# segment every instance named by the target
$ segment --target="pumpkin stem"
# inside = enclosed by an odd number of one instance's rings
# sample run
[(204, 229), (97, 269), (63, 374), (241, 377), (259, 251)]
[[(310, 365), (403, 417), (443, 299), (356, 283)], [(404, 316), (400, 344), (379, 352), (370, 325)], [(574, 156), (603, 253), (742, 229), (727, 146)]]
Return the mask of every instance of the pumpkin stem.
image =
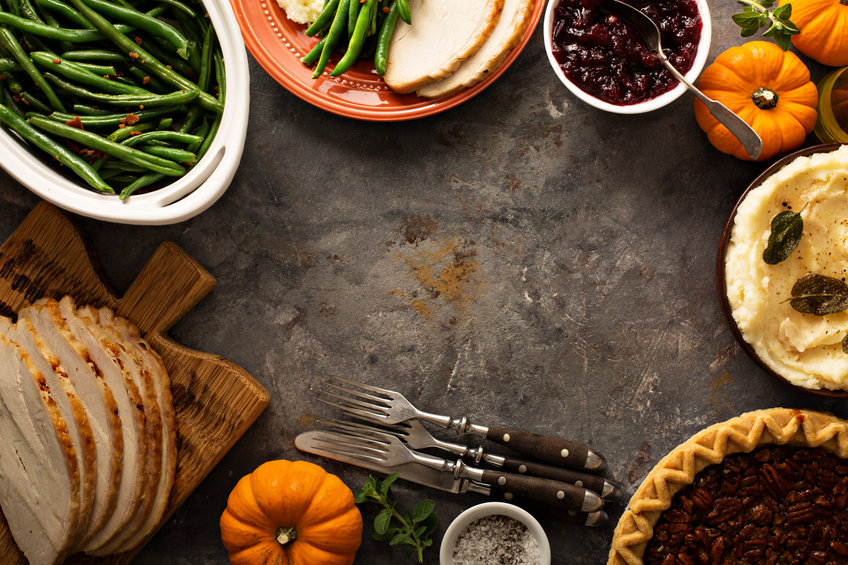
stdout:
[(296, 528), (292, 527), (287, 528), (285, 527), (281, 527), (277, 530), (275, 538), (277, 542), (282, 546), (284, 546), (293, 541), (297, 540), (297, 533)]
[(848, 0), (840, 0), (840, 4), (847, 6), (848, 6)]
[(778, 94), (772, 90), (764, 87), (760, 87), (752, 94), (752, 99), (759, 109), (767, 110), (773, 108), (778, 104)]

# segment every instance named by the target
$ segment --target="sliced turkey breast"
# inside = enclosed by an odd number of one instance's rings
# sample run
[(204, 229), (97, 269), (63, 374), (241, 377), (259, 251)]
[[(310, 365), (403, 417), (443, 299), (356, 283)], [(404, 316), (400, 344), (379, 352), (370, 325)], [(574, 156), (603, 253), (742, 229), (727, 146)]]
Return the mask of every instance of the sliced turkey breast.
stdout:
[(36, 307), (40, 306), (50, 311), (58, 323), (63, 323), (67, 329), (79, 342), (102, 373), (104, 380), (112, 392), (117, 403), (123, 438), (123, 471), (114, 512), (100, 530), (95, 531), (83, 548), (87, 553), (92, 553), (107, 545), (111, 538), (120, 534), (132, 521), (147, 496), (150, 485), (147, 469), (147, 449), (146, 422), (143, 396), (129, 369), (113, 352), (116, 348), (112, 343), (104, 343), (94, 332), (97, 328), (91, 328), (76, 316), (76, 308), (71, 297), (66, 297), (61, 305), (52, 300), (36, 303)]
[(417, 0), (412, 7), (412, 25), (399, 20), (390, 45), (387, 66), (384, 80), (392, 90), (402, 93), (411, 93), (431, 83), (446, 77), (456, 70), (463, 61), (478, 51), (490, 35), (498, 20), (505, 0)]
[(136, 327), (123, 318), (117, 317), (109, 308), (101, 308), (98, 312), (88, 309), (83, 309), (93, 320), (96, 316), (100, 325), (112, 332), (117, 341), (130, 354), (145, 382), (150, 382), (162, 424), (160, 437), (161, 445), (161, 471), (150, 513), (136, 533), (120, 541), (121, 547), (115, 550), (121, 552), (130, 550), (146, 539), (155, 530), (166, 510), (175, 477), (177, 456), (176, 443), (176, 418), (170, 388), (170, 379), (160, 357), (149, 346), (140, 335)]
[[(99, 323), (96, 310), (86, 307), (77, 309), (71, 297), (64, 297), (59, 304), (60, 312), (77, 335), (86, 336), (83, 340), (91, 350), (102, 348), (123, 373), (126, 380), (128, 389), (132, 388), (137, 399), (135, 406), (143, 412), (144, 426), (138, 440), (145, 445), (144, 458), (138, 460), (137, 472), (144, 475), (143, 491), (132, 494), (137, 502), (129, 520), (109, 539), (96, 548), (89, 549), (88, 554), (103, 555), (122, 552), (123, 544), (141, 529), (153, 508), (162, 469), (162, 419), (151, 376), (130, 354), (117, 333)], [(125, 458), (125, 467), (129, 460)]]
[(534, 0), (504, 0), (503, 10), (492, 33), (477, 52), (468, 58), (451, 74), (445, 78), (418, 89), (417, 94), (424, 97), (435, 98), (449, 95), (480, 82), (498, 68), (511, 50), (519, 43), (530, 21), (534, 7)]
[(96, 469), (96, 446), (92, 430), (85, 408), (79, 398), (69, 377), (60, 366), (55, 368), (41, 355), (46, 348), (29, 320), (23, 318), (18, 325), (7, 327), (0, 333), (10, 341), (15, 343), (28, 354), (30, 360), (38, 372), (43, 375), (54, 399), (68, 427), (75, 450), (81, 477), (80, 510), (79, 509), (81, 526), (76, 543), (80, 543), (84, 537), (92, 514), (95, 493)]
[[(60, 563), (71, 549), (82, 526), (80, 519), (80, 476), (77, 458), (69, 430), (43, 376), (35, 368), (24, 351), (4, 337), (0, 337), (0, 405), (3, 442), (0, 442), (0, 501), (11, 532), (21, 550), (33, 565)], [(4, 317), (0, 323), (0, 330), (11, 328), (11, 321)], [(32, 531), (42, 533), (43, 537), (32, 536)]]
[(103, 373), (84, 346), (73, 336), (56, 309), (33, 305), (19, 311), (18, 328), (22, 329), (24, 321), (29, 320), (33, 331), (38, 335), (42, 355), (56, 372), (68, 375), (85, 409), (93, 432), (96, 449), (96, 472), (94, 502), (87, 534), (101, 530), (106, 522), (113, 515), (121, 482), (124, 452), (122, 431), (118, 405), (111, 390), (104, 380)]

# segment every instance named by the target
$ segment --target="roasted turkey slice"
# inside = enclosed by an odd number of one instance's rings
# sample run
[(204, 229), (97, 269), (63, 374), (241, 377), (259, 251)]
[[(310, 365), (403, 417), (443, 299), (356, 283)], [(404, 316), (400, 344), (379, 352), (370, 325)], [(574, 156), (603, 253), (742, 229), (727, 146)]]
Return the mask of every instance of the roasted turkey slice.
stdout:
[[(50, 565), (61, 562), (70, 551), (82, 528), (80, 510), (80, 475), (76, 453), (70, 433), (43, 375), (37, 371), (23, 350), (5, 337), (0, 337), (0, 433), (3, 440), (0, 444), (0, 503), (3, 507), (9, 527), (20, 548), (32, 565)], [(0, 322), (0, 334), (13, 328), (10, 320), (3, 318)]]

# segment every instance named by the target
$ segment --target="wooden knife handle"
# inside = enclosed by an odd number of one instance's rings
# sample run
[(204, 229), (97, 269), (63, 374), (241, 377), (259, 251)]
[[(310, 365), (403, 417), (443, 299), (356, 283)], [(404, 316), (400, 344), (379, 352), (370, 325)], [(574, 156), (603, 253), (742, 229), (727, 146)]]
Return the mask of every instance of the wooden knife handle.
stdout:
[(587, 447), (565, 440), (533, 433), (522, 432), (495, 427), (489, 427), (486, 438), (490, 440), (523, 453), (530, 456), (556, 465), (585, 470), (589, 451)]
[[(497, 471), (484, 470), (482, 474), (482, 481), (495, 489), (511, 495), (540, 502), (550, 507), (564, 511), (591, 512), (599, 510), (604, 506), (598, 495), (588, 490), (565, 483), (537, 477), (519, 475)], [(511, 499), (510, 495), (504, 498)]]
[(606, 485), (606, 480), (602, 476), (573, 470), (551, 465), (508, 457), (504, 457), (503, 470), (518, 474), (545, 478), (571, 484), (602, 494)]

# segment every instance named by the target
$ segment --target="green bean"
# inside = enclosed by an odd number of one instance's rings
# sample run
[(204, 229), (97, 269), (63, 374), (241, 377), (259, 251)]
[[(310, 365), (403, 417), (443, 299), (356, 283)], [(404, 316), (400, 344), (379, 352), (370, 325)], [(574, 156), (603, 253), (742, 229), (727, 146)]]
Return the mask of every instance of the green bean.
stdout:
[(78, 115), (99, 116), (108, 115), (113, 113), (111, 110), (98, 108), (93, 106), (81, 104), (74, 104), (73, 107), (74, 112)]
[(375, 0), (372, 8), (370, 14), (371, 17), (367, 34), (367, 36), (373, 35), (377, 32), (376, 24), (376, 20), (379, 4), (379, 2)]
[(201, 141), (192, 143), (186, 146), (186, 149), (193, 152), (193, 153), (197, 154), (201, 146), (208, 136), (210, 125), (208, 121), (204, 119), (201, 124), (194, 133), (195, 137), (201, 138)]
[(376, 0), (367, 0), (365, 5), (360, 11), (355, 30), (351, 38), (347, 51), (330, 74), (330, 76), (337, 76), (348, 70), (358, 59), (364, 42), (366, 32), (370, 23), (372, 17), (371, 13), (375, 8)]
[(45, 77), (64, 92), (108, 105), (125, 106), (137, 106), (141, 109), (148, 107), (159, 107), (187, 103), (198, 97), (199, 90), (180, 90), (167, 94), (105, 94), (89, 90), (69, 82), (51, 73), (45, 73)]
[(160, 119), (159, 123), (157, 126), (157, 130), (169, 130), (172, 126), (173, 122), (173, 118), (165, 117)]
[(55, 14), (64, 18), (68, 21), (85, 29), (94, 30), (94, 28), (82, 14), (61, 0), (35, 0), (37, 5)]
[(355, 26), (361, 6), (360, 0), (352, 0), (349, 7), (348, 22), (348, 36), (352, 38), (355, 28)]
[(155, 96), (151, 92), (140, 87), (128, 85), (105, 78), (82, 67), (77, 63), (58, 57), (50, 53), (36, 52), (29, 53), (31, 58), (38, 66), (86, 86), (97, 88), (109, 94), (130, 94), (144, 96)]
[(122, 142), (125, 145), (131, 147), (140, 144), (147, 144), (155, 140), (163, 140), (186, 144), (192, 144), (198, 142), (202, 142), (203, 138), (196, 135), (174, 131), (151, 131), (134, 136)]
[[(320, 57), (312, 76), (313, 79), (318, 78), (322, 74), (331, 55), (347, 27), (347, 18), (349, 11), (349, 4), (351, 0), (340, 0), (336, 16), (332, 24)], [(367, 0), (370, 2), (374, 0)]]
[(102, 0), (84, 0), (90, 7), (102, 15), (145, 31), (166, 40), (175, 48), (178, 55), (184, 59), (188, 58), (189, 41), (176, 29), (166, 22), (131, 8), (128, 8)]
[(44, 131), (70, 140), (79, 143), (84, 146), (124, 160), (130, 163), (144, 167), (152, 171), (162, 173), (169, 176), (181, 176), (186, 172), (185, 168), (178, 163), (116, 143), (94, 133), (79, 129), (51, 120), (46, 117), (32, 117), (27, 120), (31, 125)]
[[(197, 86), (188, 79), (169, 69), (131, 39), (119, 31), (106, 19), (87, 5), (83, 0), (71, 0), (74, 6), (83, 13), (99, 31), (111, 41), (131, 54), (135, 54), (140, 63), (168, 84), (188, 90), (196, 90)], [(222, 109), (218, 101), (207, 93), (200, 92), (199, 101), (205, 110), (216, 113), (220, 113)]]
[(4, 72), (4, 80), (7, 86), (13, 94), (19, 95), (23, 90), (23, 86), (14, 74), (10, 72)]
[(61, 111), (65, 110), (64, 106), (52, 88), (47, 82), (44, 77), (23, 49), (20, 44), (10, 30), (4, 26), (0, 26), (0, 42), (4, 47), (20, 65), (38, 87), (46, 96), (51, 107), (56, 110)]
[(21, 100), (28, 106), (43, 114), (49, 113), (53, 111), (51, 107), (36, 96), (30, 92), (25, 91), (20, 94)]
[(91, 50), (76, 50), (63, 52), (61, 56), (65, 59), (78, 62), (86, 61), (90, 61), (106, 63), (122, 63), (127, 61), (127, 56), (113, 51), (98, 49), (93, 49)]
[(197, 156), (193, 153), (183, 149), (154, 145), (141, 145), (140, 149), (152, 155), (156, 155), (179, 163), (190, 164), (194, 164), (197, 160)]
[(6, 105), (10, 109), (20, 116), (24, 116), (24, 111), (20, 107), (13, 94), (8, 90), (10, 89), (4, 87), (2, 90), (2, 104)]
[(305, 56), (301, 58), (301, 62), (306, 64), (310, 64), (318, 59), (321, 53), (326, 42), (326, 37), (320, 40)]
[(114, 194), (114, 190), (106, 183), (88, 163), (61, 144), (40, 132), (13, 111), (4, 105), (0, 105), (0, 122), (16, 132), (22, 137), (67, 167), (71, 171), (82, 179), (93, 188), (101, 192)]
[(138, 135), (143, 132), (155, 129), (155, 124), (152, 122), (141, 122), (130, 126), (126, 126), (120, 127), (107, 136), (108, 140), (118, 143), (120, 143), (134, 135)]
[(390, 9), (389, 13), (384, 20), (381, 27), (376, 49), (374, 60), (375, 67), (377, 74), (381, 76), (385, 74), (389, 47), (399, 15), (399, 0), (393, 0)]
[(218, 49), (213, 56), (218, 93), (218, 99), (222, 105), (226, 96), (226, 73), (222, 55)]
[(57, 112), (51, 113), (48, 117), (56, 121), (63, 122), (71, 121), (78, 119), (83, 126), (87, 128), (108, 127), (114, 128), (126, 123), (128, 116), (134, 116), (133, 121), (136, 123), (153, 119), (172, 112), (177, 107), (172, 106), (151, 110), (144, 110), (133, 113), (114, 113), (94, 116), (86, 115), (81, 116), (73, 114)]
[(192, 71), (188, 62), (171, 53), (166, 52), (160, 45), (161, 41), (157, 41), (157, 38), (144, 35), (145, 34), (137, 34), (136, 37), (142, 40), (141, 45), (155, 58), (165, 65), (169, 66), (184, 76), (191, 76)]
[(214, 31), (211, 26), (206, 29), (201, 54), (201, 60), (197, 82), (198, 88), (204, 92), (208, 91), (209, 86), (212, 73), (213, 62), (212, 58), (214, 43)]
[(216, 135), (220, 125), (222, 116), (219, 113), (215, 118), (210, 125), (209, 130), (205, 136), (203, 141), (196, 153), (198, 162), (205, 155), (212, 143)]
[(108, 174), (111, 175), (122, 173), (145, 173), (149, 171), (143, 167), (129, 163), (122, 160), (106, 159), (100, 169), (101, 176)]
[(324, 7), (322, 11), (316, 19), (304, 32), (308, 36), (313, 36), (324, 27), (334, 21), (340, 1), (341, 0), (330, 0)]
[[(36, 36), (59, 41), (67, 41), (71, 43), (83, 43), (99, 41), (104, 38), (104, 34), (96, 30), (86, 29), (71, 29), (59, 28), (45, 24), (41, 24), (16, 15), (0, 11), (0, 24), (6, 24), (26, 33)], [(112, 27), (115, 33), (123, 34), (132, 30), (134, 28), (121, 24)]]
[[(127, 67), (127, 72), (135, 81), (136, 85), (140, 84), (150, 90), (161, 94), (169, 91), (169, 87), (161, 82), (157, 77), (151, 75), (143, 69), (136, 66)], [(126, 77), (122, 78), (127, 78), (128, 82), (132, 82)]]
[(0, 72), (13, 71), (21, 71), (22, 67), (15, 61), (11, 59), (5, 58), (0, 58)]
[(155, 1), (166, 5), (184, 13), (192, 18), (197, 18), (197, 14), (186, 4), (178, 0), (155, 0)]
[(149, 173), (136, 179), (122, 190), (119, 197), (121, 200), (125, 200), (135, 192), (140, 189), (160, 181), (166, 176), (160, 173)]
[(44, 21), (29, 0), (18, 0), (22, 17), (41, 23), (44, 23)]
[(396, 0), (398, 5), (399, 13), (401, 19), (408, 24), (411, 24), (411, 12), (408, 0)]
[(114, 66), (108, 65), (101, 65), (90, 63), (77, 62), (77, 64), (81, 67), (98, 75), (104, 77), (108, 76), (111, 77), (117, 77), (117, 72)]

